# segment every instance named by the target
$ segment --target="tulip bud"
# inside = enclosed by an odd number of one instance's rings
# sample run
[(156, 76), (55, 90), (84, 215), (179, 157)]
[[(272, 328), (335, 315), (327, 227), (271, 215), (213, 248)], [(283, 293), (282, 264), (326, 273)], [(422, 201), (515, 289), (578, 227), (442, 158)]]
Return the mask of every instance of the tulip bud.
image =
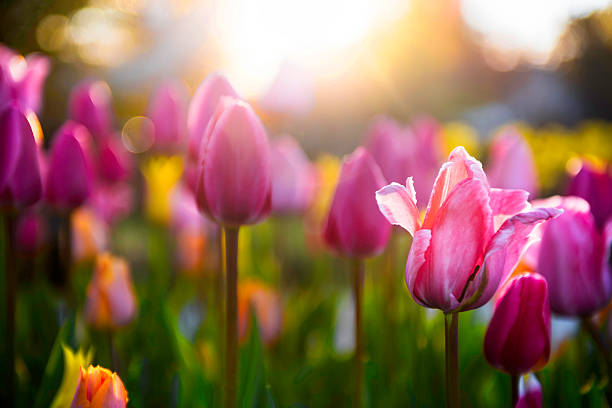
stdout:
[(542, 392), (540, 384), (534, 374), (528, 374), (521, 377), (519, 383), (519, 398), (515, 408), (542, 408)]
[(86, 155), (86, 145), (90, 136), (86, 128), (74, 122), (68, 121), (59, 130), (55, 136), (49, 156), (45, 194), (48, 203), (62, 210), (71, 210), (83, 204), (90, 195), (92, 181), (91, 168)]
[(121, 143), (115, 138), (110, 137), (101, 142), (101, 144), (98, 155), (98, 171), (101, 178), (105, 181), (113, 183), (124, 180), (129, 176), (131, 168), (131, 158)]
[(248, 281), (240, 284), (238, 291), (238, 332), (240, 341), (245, 341), (249, 330), (251, 309), (256, 317), (260, 336), (264, 344), (268, 346), (272, 345), (279, 337), (282, 329), (282, 308), (280, 298), (277, 293), (270, 288), (263, 284), (255, 281)]
[(494, 312), (486, 332), (484, 342), (484, 354), (488, 362), (493, 366), (512, 375), (519, 375), (543, 368), (549, 359), (551, 343), (551, 323), (547, 284), (544, 278), (536, 274), (523, 274), (512, 279), (506, 283), (497, 301)]
[(608, 167), (602, 169), (598, 169), (594, 166), (586, 162), (583, 162), (581, 168), (573, 177), (570, 182), (567, 192), (568, 195), (572, 195), (584, 198), (589, 204), (597, 226), (599, 228), (603, 227), (606, 221), (612, 214), (612, 178)]
[(340, 254), (350, 257), (368, 257), (377, 255), (384, 249), (390, 236), (391, 226), (387, 223), (377, 207), (375, 192), (384, 186), (386, 182), (380, 169), (368, 151), (360, 147), (344, 160), (338, 183), (330, 209), (324, 234), (325, 240), (328, 245)]
[(71, 215), (72, 251), (73, 260), (76, 262), (88, 261), (93, 259), (107, 248), (108, 244), (109, 236), (108, 226), (90, 209), (86, 207), (82, 207), (75, 210)]
[(554, 197), (549, 199), (538, 201), (537, 205), (553, 206), (565, 210), (561, 216), (542, 227), (542, 240), (534, 250), (537, 250), (537, 272), (546, 278), (549, 288), (552, 311), (557, 314), (573, 316), (589, 316), (609, 303), (612, 293), (612, 280), (609, 262), (610, 244), (612, 240), (612, 221), (607, 224), (602, 234), (597, 229), (589, 205), (584, 199), (577, 197)]
[(212, 73), (201, 84), (196, 91), (191, 101), (188, 112), (187, 123), (189, 134), (189, 142), (188, 151), (190, 156), (197, 158), (199, 154), (201, 141), (204, 136), (209, 120), (211, 119), (222, 97), (227, 97), (238, 98), (238, 96), (228, 81), (223, 75), (216, 73)]
[(408, 138), (405, 133), (395, 121), (389, 118), (383, 117), (378, 117), (372, 124), (369, 129), (366, 143), (366, 147), (376, 162), (380, 167), (384, 177), (390, 182), (394, 182), (403, 183), (410, 174), (408, 174), (409, 158), (407, 149), (408, 145)]
[(119, 376), (107, 369), (98, 366), (94, 367), (90, 365), (87, 369), (81, 368), (76, 390), (72, 401), (71, 408), (125, 408), (128, 401), (128, 394)]
[(31, 127), (24, 113), (15, 104), (9, 104), (0, 114), (0, 204), (15, 207), (24, 207), (32, 205), (42, 197), (42, 186), (38, 156), (39, 152)]
[(0, 108), (11, 102), (17, 103), (24, 110), (31, 110), (38, 113), (41, 104), (42, 88), (49, 71), (50, 65), (49, 58), (39, 54), (30, 54), (25, 58), (12, 50), (0, 45)]
[(84, 80), (73, 88), (70, 94), (69, 103), (69, 118), (85, 126), (94, 137), (98, 140), (104, 139), (112, 133), (112, 117), (111, 94), (110, 89), (106, 83), (101, 81)]
[(271, 183), (269, 153), (269, 148), (265, 129), (252, 108), (246, 103), (236, 99), (225, 98), (219, 105), (207, 128), (203, 141), (199, 160), (198, 179), (196, 187), (196, 199), (199, 209), (219, 223), (231, 225), (253, 224), (264, 218), (270, 212), (271, 198)]
[(185, 90), (181, 83), (172, 81), (168, 81), (160, 85), (152, 96), (150, 102), (148, 112), (148, 116), (152, 121), (155, 127), (155, 146), (160, 150), (175, 150), (179, 148), (184, 144), (187, 134), (187, 99)]
[(111, 329), (126, 325), (132, 321), (136, 314), (136, 303), (130, 275), (129, 266), (125, 260), (114, 257), (109, 254), (103, 254), (98, 256), (96, 267), (91, 280), (87, 289), (87, 297), (85, 307), (85, 319), (88, 324), (98, 329)]
[(270, 158), (271, 163), (272, 189), (272, 211), (280, 213), (302, 212), (307, 208), (313, 198), (316, 176), (314, 168), (296, 141), (288, 135), (272, 142)]

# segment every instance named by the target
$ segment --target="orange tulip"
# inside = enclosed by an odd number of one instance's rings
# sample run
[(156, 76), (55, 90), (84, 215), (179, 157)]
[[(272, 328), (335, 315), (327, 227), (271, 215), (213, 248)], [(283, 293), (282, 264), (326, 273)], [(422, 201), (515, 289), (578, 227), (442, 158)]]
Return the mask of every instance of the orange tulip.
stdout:
[(91, 364), (86, 371), (82, 366), (80, 369), (80, 374), (71, 408), (125, 408), (128, 401), (128, 397), (127, 392), (119, 376), (107, 369), (98, 366), (94, 367)]

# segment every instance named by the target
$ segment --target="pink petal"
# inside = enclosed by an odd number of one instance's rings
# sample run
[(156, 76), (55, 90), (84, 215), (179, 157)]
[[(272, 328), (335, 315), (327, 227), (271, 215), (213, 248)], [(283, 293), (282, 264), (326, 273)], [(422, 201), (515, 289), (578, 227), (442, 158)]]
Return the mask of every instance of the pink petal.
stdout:
[(407, 286), (415, 301), (419, 304), (425, 307), (436, 307), (429, 304), (424, 300), (426, 295), (423, 291), (421, 286), (417, 287), (416, 284), (417, 277), (423, 268), (426, 262), (426, 255), (429, 249), (431, 240), (431, 230), (427, 229), (422, 229), (415, 232), (407, 261), (405, 273), (405, 278)]
[(412, 176), (406, 180), (407, 188), (397, 183), (392, 183), (384, 187), (376, 192), (376, 199), (380, 210), (385, 217), (391, 224), (400, 226), (414, 236), (415, 232), (419, 227), (420, 222), (419, 213), (416, 203), (416, 194), (413, 185)]
[(523, 190), (512, 190), (492, 188), (490, 190), (490, 203), (494, 218), (494, 229), (496, 232), (506, 219), (520, 212), (528, 206), (527, 200), (529, 193)]

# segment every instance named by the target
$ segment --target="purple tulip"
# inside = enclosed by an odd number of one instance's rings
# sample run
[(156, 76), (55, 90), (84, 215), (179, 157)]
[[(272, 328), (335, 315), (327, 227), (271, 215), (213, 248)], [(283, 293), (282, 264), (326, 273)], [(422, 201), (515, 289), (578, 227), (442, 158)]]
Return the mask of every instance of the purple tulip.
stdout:
[(407, 136), (406, 131), (402, 129), (394, 120), (386, 117), (378, 117), (373, 122), (369, 129), (365, 146), (380, 167), (384, 177), (390, 182), (405, 183), (407, 177), (413, 175), (408, 173), (410, 164), (410, 159), (408, 149), (410, 141)]
[(148, 111), (148, 115), (155, 127), (155, 146), (160, 150), (164, 151), (177, 149), (184, 145), (187, 134), (187, 96), (185, 88), (180, 82), (172, 81), (168, 81), (161, 84), (155, 91), (151, 98)]
[(305, 154), (300, 147), (296, 140), (289, 136), (286, 136), (271, 142), (271, 161), (272, 187), (272, 210), (277, 213), (284, 213), (301, 212), (305, 210), (312, 200), (316, 181), (316, 175), (315, 170)]
[(490, 164), (487, 169), (487, 173), (491, 186), (504, 189), (522, 189), (528, 191), (532, 198), (537, 192), (538, 179), (533, 155), (529, 146), (521, 134), (514, 128), (510, 127), (503, 130), (495, 137), (490, 146), (489, 161)]
[(113, 137), (109, 137), (101, 141), (97, 157), (98, 170), (98, 174), (101, 179), (106, 182), (113, 183), (124, 180), (129, 177), (131, 169), (131, 158), (129, 154), (125, 149), (121, 142)]
[(580, 171), (571, 179), (567, 194), (582, 197), (589, 203), (598, 228), (602, 228), (606, 221), (612, 213), (612, 178), (610, 174), (609, 167), (599, 170), (587, 162), (583, 162)]
[(196, 186), (196, 199), (199, 209), (217, 222), (226, 225), (238, 225), (255, 223), (267, 216), (271, 207), (271, 179), (269, 149), (266, 131), (253, 109), (245, 102), (231, 98), (223, 98), (206, 129), (200, 152)]
[(102, 140), (112, 134), (112, 102), (110, 89), (106, 83), (102, 81), (85, 80), (76, 85), (71, 91), (69, 101), (69, 118), (85, 126), (96, 140)]
[(234, 98), (238, 98), (237, 94), (224, 76), (218, 73), (211, 73), (201, 84), (196, 91), (191, 101), (188, 112), (187, 123), (189, 134), (189, 140), (188, 151), (190, 156), (195, 158), (199, 155), (201, 141), (204, 136), (208, 123), (214, 114), (218, 104), (222, 97), (226, 96)]
[(42, 197), (42, 184), (39, 163), (39, 150), (34, 138), (31, 126), (23, 112), (15, 103), (11, 103), (0, 112), (0, 204), (15, 207), (26, 207), (35, 203)]
[(339, 254), (350, 257), (367, 257), (376, 255), (383, 251), (390, 236), (391, 226), (385, 219), (378, 209), (375, 193), (387, 183), (379, 167), (366, 149), (360, 147), (344, 160), (335, 193), (333, 198), (324, 232), (324, 238), (327, 244)]
[(49, 156), (45, 194), (46, 201), (53, 206), (62, 210), (71, 210), (83, 204), (89, 197), (92, 187), (92, 179), (91, 166), (86, 155), (88, 140), (91, 136), (85, 127), (74, 122), (68, 121), (56, 133)]
[(89, 203), (100, 217), (108, 224), (110, 225), (129, 214), (133, 207), (134, 201), (132, 188), (130, 184), (126, 182), (118, 182), (114, 183), (98, 183), (93, 190)]
[(38, 212), (28, 212), (19, 218), (16, 229), (16, 239), (17, 247), (20, 251), (27, 252), (35, 252), (40, 246), (43, 241), (45, 232), (44, 218)]
[(519, 398), (515, 408), (542, 408), (542, 392), (540, 384), (534, 374), (528, 374), (521, 377), (519, 383)]
[(31, 110), (35, 112), (39, 111), (41, 106), (42, 90), (46, 78), (50, 69), (50, 62), (48, 57), (38, 54), (30, 54), (25, 58), (19, 55), (12, 50), (0, 45), (0, 108), (4, 106), (11, 101), (16, 101), (23, 110)]
[(511, 279), (503, 288), (496, 304), (494, 312), (486, 332), (484, 342), (484, 356), (490, 364), (498, 369), (513, 375), (519, 375), (542, 368), (547, 362), (549, 358), (551, 345), (551, 323), (547, 284), (545, 279), (537, 274), (524, 274)]
[(565, 210), (562, 215), (546, 224), (541, 229), (542, 239), (532, 250), (537, 260), (537, 272), (547, 279), (549, 287), (552, 311), (557, 314), (573, 316), (588, 316), (609, 304), (612, 293), (612, 283), (609, 259), (612, 236), (612, 222), (608, 223), (602, 233), (598, 231), (588, 203), (584, 199), (577, 197), (557, 197), (541, 200), (533, 204), (556, 207)]

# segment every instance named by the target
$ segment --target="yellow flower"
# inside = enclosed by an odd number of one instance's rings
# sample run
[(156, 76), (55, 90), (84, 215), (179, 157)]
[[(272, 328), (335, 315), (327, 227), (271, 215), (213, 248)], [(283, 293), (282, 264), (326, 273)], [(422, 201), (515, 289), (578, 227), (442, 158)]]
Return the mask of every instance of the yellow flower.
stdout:
[(51, 405), (51, 408), (66, 408), (70, 407), (79, 378), (80, 370), (81, 366), (88, 366), (93, 358), (93, 349), (91, 349), (85, 353), (81, 348), (75, 354), (69, 347), (62, 343), (62, 346), (64, 358), (64, 368), (62, 381), (57, 393)]
[(142, 165), (141, 169), (147, 183), (146, 208), (146, 213), (151, 220), (164, 224), (167, 224), (170, 218), (170, 194), (182, 175), (183, 167), (183, 159), (179, 156), (157, 156), (151, 158)]
[(477, 131), (465, 123), (456, 121), (458, 122), (449, 122), (443, 125), (442, 130), (442, 139), (443, 147), (445, 151), (445, 155), (447, 155), (457, 146), (464, 146), (473, 156), (478, 157), (480, 149)]

